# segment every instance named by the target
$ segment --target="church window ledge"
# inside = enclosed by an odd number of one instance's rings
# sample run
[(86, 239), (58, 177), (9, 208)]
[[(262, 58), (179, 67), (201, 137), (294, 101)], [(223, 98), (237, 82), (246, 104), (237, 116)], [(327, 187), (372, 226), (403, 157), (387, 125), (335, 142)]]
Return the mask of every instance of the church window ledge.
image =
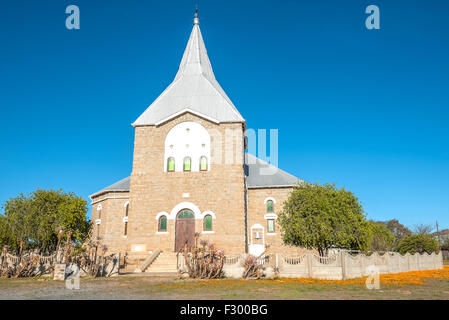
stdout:
[(167, 234), (170, 232), (164, 231), (165, 232), (159, 231), (155, 233), (159, 235)]
[(216, 232), (214, 231), (202, 231), (202, 234), (213, 234)]

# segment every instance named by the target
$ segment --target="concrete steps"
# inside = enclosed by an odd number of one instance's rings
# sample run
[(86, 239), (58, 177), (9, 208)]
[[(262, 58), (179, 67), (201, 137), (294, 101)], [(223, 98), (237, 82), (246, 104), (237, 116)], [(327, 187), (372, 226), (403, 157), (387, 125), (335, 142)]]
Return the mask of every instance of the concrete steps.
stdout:
[(139, 273), (143, 276), (175, 276), (178, 274), (177, 263), (177, 258), (176, 253), (172, 252), (161, 252), (155, 260), (151, 264), (151, 265), (141, 272), (139, 266), (151, 255), (142, 253), (131, 253), (127, 256), (126, 263), (127, 261), (126, 267), (120, 270), (120, 274), (125, 275), (123, 274), (131, 275)]
[(154, 274), (164, 274), (173, 273), (177, 274), (178, 273), (177, 264), (177, 258), (176, 253), (172, 252), (161, 252), (154, 262), (145, 270), (144, 271), (145, 273)]

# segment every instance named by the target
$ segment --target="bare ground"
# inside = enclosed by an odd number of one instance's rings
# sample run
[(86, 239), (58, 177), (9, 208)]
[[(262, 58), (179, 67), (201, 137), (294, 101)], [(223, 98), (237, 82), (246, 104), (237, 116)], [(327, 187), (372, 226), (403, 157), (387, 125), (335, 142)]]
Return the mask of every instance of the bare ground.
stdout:
[(80, 290), (70, 290), (65, 288), (65, 282), (52, 280), (48, 278), (32, 279), (0, 279), (0, 299), (5, 299), (86, 300), (98, 299), (103, 300), (126, 299), (182, 299), (191, 300), (212, 299), (216, 300), (223, 299), (327, 299), (339, 300), (360, 299), (449, 299), (449, 279), (429, 279), (419, 285), (381, 285), (380, 290), (369, 290), (362, 284), (302, 283), (292, 281), (250, 280), (185, 280), (173, 278), (120, 276), (116, 278), (81, 278)]

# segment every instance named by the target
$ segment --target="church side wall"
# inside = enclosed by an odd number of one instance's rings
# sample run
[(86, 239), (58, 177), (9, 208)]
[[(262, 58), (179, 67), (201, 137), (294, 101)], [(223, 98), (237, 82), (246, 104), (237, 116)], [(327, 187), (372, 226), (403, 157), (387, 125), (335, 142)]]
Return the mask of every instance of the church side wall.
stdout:
[[(99, 236), (100, 243), (107, 246), (107, 254), (116, 253), (124, 254), (126, 250), (126, 238), (124, 235), (125, 223), (122, 221), (126, 214), (126, 209), (125, 205), (129, 200), (129, 192), (109, 192), (92, 199), (92, 221), (93, 225), (92, 234), (92, 239), (95, 240), (98, 233), (98, 227), (100, 231)], [(99, 213), (98, 208), (101, 204), (101, 223), (97, 226), (96, 221), (99, 217)]]
[[(248, 189), (248, 231), (249, 243), (251, 243), (251, 227), (257, 224), (261, 225), (264, 229), (264, 234), (265, 244), (269, 244), (270, 246), (267, 252), (270, 253), (279, 253), (289, 255), (294, 255), (301, 254), (307, 251), (305, 249), (292, 246), (284, 245), (282, 240), (281, 229), (276, 220), (275, 225), (275, 233), (267, 233), (267, 222), (266, 215), (268, 215), (266, 201), (268, 199), (275, 199), (273, 214), (277, 215), (282, 210), (283, 204), (288, 198), (289, 194), (294, 189), (290, 187), (287, 188), (252, 188)], [(262, 243), (262, 239), (258, 242)], [(257, 231), (259, 229), (253, 229)]]

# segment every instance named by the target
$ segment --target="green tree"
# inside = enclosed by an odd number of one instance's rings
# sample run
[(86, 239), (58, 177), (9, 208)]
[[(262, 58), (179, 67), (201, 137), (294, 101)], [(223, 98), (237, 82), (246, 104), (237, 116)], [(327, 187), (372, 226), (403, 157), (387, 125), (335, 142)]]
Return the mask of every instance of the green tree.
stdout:
[(5, 214), (2, 220), (3, 228), (8, 231), (8, 236), (4, 241), (14, 250), (19, 250), (22, 243), (25, 250), (26, 249), (38, 248), (44, 251), (50, 251), (56, 249), (58, 230), (63, 230), (72, 233), (72, 239), (76, 242), (83, 242), (89, 235), (91, 225), (90, 221), (86, 219), (87, 207), (87, 203), (83, 198), (79, 197), (72, 193), (66, 193), (61, 190), (38, 190), (26, 195), (22, 194), (5, 202), (4, 208)]
[(369, 251), (389, 251), (393, 248), (393, 244), (395, 239), (395, 237), (393, 233), (383, 222), (369, 221), (370, 236), (369, 247)]
[(425, 252), (430, 253), (438, 251), (438, 244), (437, 240), (432, 237), (431, 235), (427, 234), (412, 234), (400, 240), (398, 246), (398, 251), (402, 254), (408, 253), (412, 254), (419, 253), (423, 253)]
[(396, 219), (393, 219), (386, 222), (385, 223), (388, 229), (392, 231), (394, 235), (395, 239), (393, 244), (393, 248), (396, 248), (398, 244), (401, 239), (408, 236), (412, 234), (412, 232), (406, 227), (402, 224)]
[(0, 215), (0, 250), (2, 250), (3, 246), (8, 245), (10, 244), (12, 240), (11, 237), (11, 231), (9, 227), (5, 216), (4, 215)]
[(369, 225), (365, 218), (362, 206), (352, 192), (337, 188), (330, 184), (321, 185), (304, 183), (294, 188), (278, 217), (278, 221), (282, 229), (282, 235), (284, 243), (291, 245), (317, 249), (321, 255), (327, 254), (327, 250), (334, 246), (341, 248), (367, 251), (369, 242)]

